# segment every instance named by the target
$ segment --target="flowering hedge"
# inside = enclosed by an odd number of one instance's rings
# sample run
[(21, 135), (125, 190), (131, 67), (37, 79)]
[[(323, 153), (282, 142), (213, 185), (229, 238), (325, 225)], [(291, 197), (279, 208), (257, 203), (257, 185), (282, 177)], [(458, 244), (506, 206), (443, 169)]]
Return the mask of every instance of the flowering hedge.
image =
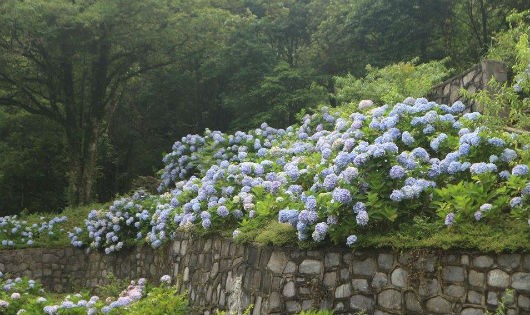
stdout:
[(109, 209), (93, 210), (88, 216), (85, 227), (71, 234), (72, 244), (104, 249), (108, 253), (116, 251), (129, 244), (147, 243), (156, 248), (171, 238), (177, 229), (192, 226), (205, 231), (233, 229), (233, 236), (237, 238), (239, 233), (274, 220), (293, 226), (300, 241), (321, 243), (329, 241), (354, 246), (358, 235), (373, 230), (380, 230), (421, 217), (442, 220), (448, 227), (463, 221), (484, 224), (504, 220), (529, 220), (528, 204), (530, 192), (528, 169), (529, 154), (526, 136), (482, 127), (480, 113), (465, 113), (466, 106), (459, 101), (450, 106), (437, 104), (422, 98), (416, 99), (408, 98), (401, 104), (364, 109), (354, 113), (324, 108), (319, 113), (304, 116), (301, 124), (277, 130), (264, 123), (257, 129), (246, 132), (239, 131), (232, 135), (207, 130), (203, 136), (189, 135), (174, 144), (172, 152), (165, 156), (160, 195), (153, 196), (141, 192), (116, 201)]
[(0, 217), (0, 248), (12, 248), (16, 246), (31, 246), (36, 245), (34, 240), (43, 239), (54, 239), (63, 236), (66, 232), (60, 225), (68, 220), (66, 216), (57, 216), (47, 221), (44, 217), (40, 217), (38, 223), (30, 223), (26, 220), (21, 220), (17, 215), (10, 216)]

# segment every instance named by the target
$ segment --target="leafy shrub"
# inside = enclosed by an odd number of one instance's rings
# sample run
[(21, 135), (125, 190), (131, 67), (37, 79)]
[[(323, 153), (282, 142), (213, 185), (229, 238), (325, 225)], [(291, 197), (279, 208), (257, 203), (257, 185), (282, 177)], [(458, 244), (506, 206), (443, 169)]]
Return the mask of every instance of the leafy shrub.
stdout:
[(473, 93), (464, 91), (464, 96), (475, 101), (483, 107), (485, 116), (484, 122), (494, 128), (503, 128), (508, 126), (526, 129), (530, 128), (530, 47), (529, 43), (530, 29), (530, 11), (511, 14), (507, 19), (509, 23), (510, 27), (507, 31), (497, 34), (495, 44), (490, 50), (487, 57), (491, 59), (497, 59), (505, 61), (513, 73), (513, 77), (510, 82), (500, 83), (492, 79), (488, 84), (488, 89)]
[(433, 86), (440, 82), (449, 75), (450, 70), (445, 67), (445, 61), (433, 61), (421, 64), (417, 64), (418, 60), (414, 58), (412, 61), (399, 63), (390, 65), (383, 68), (374, 68), (369, 65), (366, 67), (367, 75), (363, 78), (357, 78), (351, 75), (340, 77), (335, 77), (335, 85), (336, 91), (335, 96), (340, 103), (345, 104), (352, 102), (357, 102), (364, 99), (369, 99), (377, 103), (388, 104), (394, 104), (404, 99), (409, 96), (416, 97), (424, 97), (430, 92)]

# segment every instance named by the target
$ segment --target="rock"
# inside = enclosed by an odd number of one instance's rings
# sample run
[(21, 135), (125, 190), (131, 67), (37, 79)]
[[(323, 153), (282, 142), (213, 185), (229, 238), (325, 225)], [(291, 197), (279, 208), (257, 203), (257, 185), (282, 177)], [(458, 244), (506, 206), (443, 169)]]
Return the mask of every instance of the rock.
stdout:
[(324, 275), (323, 283), (324, 285), (325, 286), (329, 288), (334, 288), (336, 285), (337, 276), (336, 272), (329, 272)]
[(293, 313), (297, 313), (301, 311), (301, 304), (296, 301), (288, 301), (284, 304), (286, 304), (286, 308), (288, 312)]
[(294, 297), (296, 294), (296, 290), (295, 285), (293, 281), (289, 281), (284, 287), (282, 292), (284, 297), (291, 298), (289, 297)]
[(492, 266), (494, 261), (493, 258), (483, 255), (482, 256), (478, 256), (473, 259), (473, 264), (475, 267), (482, 268), (488, 268)]
[(523, 270), (527, 272), (530, 272), (530, 254), (526, 254), (524, 257)]
[(451, 285), (447, 287), (446, 287), (444, 291), (445, 294), (451, 296), (459, 298), (463, 297), (465, 294), (465, 288), (461, 286), (457, 285)]
[(487, 304), (492, 305), (498, 305), (498, 297), (497, 293), (493, 292), (488, 292), (487, 299)]
[(260, 296), (256, 297), (256, 300), (254, 304), (252, 315), (259, 315), (261, 311), (262, 299), (262, 298), (263, 297)]
[(336, 288), (335, 293), (335, 298), (339, 299), (341, 298), (345, 298), (351, 296), (351, 286), (348, 282), (348, 284), (343, 284)]
[(407, 292), (405, 295), (405, 300), (406, 310), (409, 311), (419, 313), (423, 313), (423, 310), (418, 298), (413, 292)]
[(287, 255), (283, 252), (277, 251), (273, 251), (268, 262), (267, 267), (268, 269), (277, 274), (281, 274), (283, 272), (286, 265), (288, 261), (288, 259)]
[(295, 273), (297, 268), (297, 266), (294, 262), (290, 261), (288, 261), (286, 265), (284, 271), (283, 269), (283, 273), (287, 274), (291, 273)]
[(463, 267), (453, 266), (448, 266), (443, 269), (443, 278), (445, 281), (456, 282), (460, 282), (464, 281), (465, 277), (464, 276), (464, 271)]
[(388, 309), (401, 311), (401, 294), (398, 290), (392, 289), (387, 289), (378, 294), (378, 304), (383, 307)]
[(483, 295), (481, 293), (474, 291), (469, 291), (468, 294), (467, 298), (468, 302), (473, 304), (477, 304), (481, 305), (482, 303), (482, 299)]
[(279, 293), (277, 292), (272, 292), (269, 297), (268, 302), (270, 310), (271, 311), (279, 311), (281, 307), (281, 297)]
[(353, 271), (354, 275), (359, 275), (370, 276), (375, 273), (376, 269), (376, 264), (374, 259), (372, 258), (368, 258), (362, 261), (354, 261), (353, 264)]
[(439, 290), (438, 285), (438, 281), (435, 279), (427, 279), (421, 284), (420, 285), (419, 290), (419, 294), (422, 296), (427, 297), (432, 296), (438, 294)]
[(370, 311), (372, 310), (374, 306), (374, 302), (372, 298), (361, 295), (355, 295), (350, 298), (350, 306), (353, 310), (358, 311)]
[(460, 314), (461, 315), (483, 315), (484, 313), (485, 312), (481, 309), (475, 308), (464, 308)]
[(362, 110), (365, 109), (372, 107), (374, 104), (372, 100), (361, 100), (358, 105), (358, 109)]
[(317, 260), (306, 259), (300, 264), (299, 269), (300, 273), (305, 274), (311, 274), (313, 275), (320, 274), (322, 269), (322, 262)]
[(391, 254), (382, 253), (378, 255), (378, 257), (377, 261), (380, 269), (387, 271), (391, 270), (393, 266), (393, 255)]
[(512, 287), (515, 289), (519, 290), (530, 291), (530, 273), (517, 272), (512, 275)]
[(358, 292), (367, 293), (370, 291), (368, 287), (368, 281), (365, 279), (353, 279), (352, 282), (352, 286), (354, 291)]
[(451, 302), (440, 296), (437, 296), (432, 298), (427, 301), (426, 306), (427, 311), (437, 314), (448, 314), (452, 313), (451, 309), (452, 307)]
[(495, 269), (488, 272), (487, 281), (488, 285), (491, 286), (499, 288), (506, 288), (508, 287), (510, 282), (510, 278), (508, 274), (505, 272), (499, 269)]
[(401, 268), (397, 268), (392, 272), (391, 277), (391, 283), (396, 286), (404, 288), (407, 287), (408, 274), (407, 271)]
[(373, 288), (378, 289), (379, 289), (387, 285), (388, 281), (386, 274), (379, 272), (377, 272), (374, 276), (371, 284)]
[(506, 271), (510, 271), (514, 270), (518, 267), (519, 267), (521, 260), (521, 255), (517, 254), (502, 254), (504, 255), (500, 255), (497, 259), (497, 263), (502, 269)]
[(478, 271), (471, 270), (469, 273), (468, 280), (469, 284), (473, 286), (482, 287), (484, 286), (484, 281), (485, 277), (484, 273), (476, 272)]
[(530, 297), (525, 296), (523, 295), (519, 295), (518, 300), (518, 306), (523, 309), (526, 310), (530, 310)]
[(327, 253), (325, 256), (325, 266), (326, 268), (335, 267), (339, 265), (340, 261), (340, 257), (338, 253)]

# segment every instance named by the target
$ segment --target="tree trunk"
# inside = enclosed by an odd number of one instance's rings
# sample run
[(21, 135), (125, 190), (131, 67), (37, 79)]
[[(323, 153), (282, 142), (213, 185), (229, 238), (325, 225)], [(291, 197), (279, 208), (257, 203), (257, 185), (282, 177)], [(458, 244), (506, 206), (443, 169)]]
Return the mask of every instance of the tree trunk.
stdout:
[(69, 160), (69, 169), (68, 178), (69, 182), (68, 191), (68, 202), (70, 206), (76, 206), (86, 204), (92, 202), (94, 197), (94, 186), (97, 175), (97, 158), (98, 128), (95, 126), (91, 128), (86, 128), (77, 132), (67, 132)]

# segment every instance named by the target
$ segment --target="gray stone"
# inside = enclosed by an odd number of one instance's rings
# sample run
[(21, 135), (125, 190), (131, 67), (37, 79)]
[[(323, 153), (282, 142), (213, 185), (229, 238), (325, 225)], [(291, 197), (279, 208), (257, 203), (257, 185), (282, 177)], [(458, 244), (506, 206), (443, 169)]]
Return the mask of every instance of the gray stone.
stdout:
[(512, 286), (514, 289), (526, 291), (530, 291), (530, 273), (517, 272), (512, 275)]
[(378, 305), (391, 310), (401, 310), (401, 295), (400, 291), (393, 289), (387, 289), (378, 294), (377, 301), (378, 299)]
[(352, 282), (352, 286), (354, 291), (358, 292), (367, 293), (369, 292), (368, 281), (365, 279), (353, 279)]
[(393, 265), (393, 255), (391, 254), (382, 253), (378, 255), (378, 257), (377, 261), (380, 269), (387, 271), (392, 269)]
[(485, 312), (481, 309), (475, 308), (466, 308), (461, 311), (460, 315), (483, 315), (484, 313)]
[(404, 288), (407, 287), (408, 274), (407, 271), (401, 268), (397, 268), (392, 272), (391, 277), (391, 283), (396, 286)]
[(293, 313), (297, 313), (301, 311), (301, 304), (296, 301), (288, 301), (285, 303), (287, 311)]
[(467, 300), (469, 303), (476, 304), (482, 304), (482, 299), (483, 295), (481, 293), (474, 291), (469, 291), (468, 293)]
[(340, 271), (340, 279), (344, 281), (346, 281), (350, 279), (350, 275), (349, 270), (348, 268), (342, 268)]
[(339, 298), (345, 298), (351, 296), (351, 286), (348, 282), (348, 284), (343, 284), (336, 288), (335, 293), (335, 298), (341, 299)]
[(469, 265), (469, 256), (467, 255), (462, 255), (460, 261), (461, 264), (467, 266)]
[(446, 299), (440, 296), (437, 296), (430, 299), (426, 302), (426, 307), (427, 311), (437, 314), (448, 314), (452, 313), (451, 309), (452, 307), (451, 302), (450, 302)]
[(372, 287), (376, 289), (379, 289), (387, 285), (388, 281), (386, 274), (379, 272), (377, 272), (374, 276), (372, 282)]
[(495, 269), (488, 272), (487, 281), (488, 285), (491, 286), (499, 288), (506, 288), (508, 287), (510, 282), (510, 278), (508, 274), (505, 272), (499, 269)]
[(325, 286), (329, 288), (332, 288), (336, 286), (337, 275), (336, 272), (329, 272), (325, 274), (324, 275), (323, 283), (324, 285)]
[(481, 255), (482, 256), (478, 256), (473, 259), (473, 266), (480, 268), (488, 268), (492, 266), (494, 261), (492, 257)]
[(334, 308), (335, 313), (336, 312), (341, 312), (345, 310), (345, 306), (343, 302), (337, 302)]
[(505, 254), (498, 256), (497, 263), (502, 270), (510, 271), (515, 270), (520, 265), (521, 259), (521, 255), (517, 254)]
[(335, 267), (339, 265), (340, 261), (340, 257), (338, 253), (327, 253), (325, 256), (325, 266), (326, 268)]
[(530, 254), (526, 254), (524, 257), (523, 270), (527, 272), (530, 272)]
[(465, 288), (461, 286), (457, 285), (449, 285), (449, 286), (445, 288), (444, 293), (447, 295), (459, 298), (463, 297), (465, 294)]
[(295, 284), (293, 281), (288, 281), (290, 282), (287, 282), (283, 289), (282, 294), (283, 292), (283, 296), (288, 298), (293, 297), (296, 295), (296, 291)]
[(481, 273), (474, 270), (471, 270), (469, 273), (468, 280), (469, 284), (473, 286), (482, 287), (484, 286), (484, 281), (485, 277), (484, 273)]
[(384, 312), (380, 310), (376, 310), (374, 313), (374, 315), (393, 315), (393, 314), (386, 312)]
[(421, 283), (419, 289), (419, 294), (422, 296), (427, 297), (435, 295), (439, 293), (438, 283), (437, 279), (428, 279)]
[(372, 258), (368, 258), (362, 261), (354, 261), (353, 264), (353, 273), (356, 275), (362, 275), (369, 276), (375, 273), (376, 269), (376, 264), (374, 259)]
[(283, 269), (283, 273), (289, 274), (290, 273), (295, 273), (297, 268), (297, 266), (294, 262), (290, 261), (288, 261), (286, 265), (284, 271)]
[(372, 310), (374, 306), (374, 302), (372, 298), (362, 295), (355, 295), (350, 298), (350, 306), (352, 310), (359, 311), (363, 310), (366, 311), (370, 311)]
[(313, 306), (313, 301), (311, 300), (303, 300), (302, 303), (302, 310), (304, 311), (311, 310)]
[(286, 265), (288, 261), (288, 259), (287, 255), (283, 252), (277, 251), (273, 251), (267, 265), (267, 268), (273, 272), (277, 274), (281, 274), (283, 272)]
[(423, 313), (423, 310), (418, 298), (413, 292), (407, 292), (405, 295), (405, 300), (406, 310), (409, 311), (419, 313)]
[(464, 281), (464, 271), (463, 267), (455, 266), (448, 266), (443, 268), (443, 278), (445, 281), (456, 282), (460, 282)]
[(315, 275), (316, 274), (320, 274), (322, 270), (322, 262), (317, 260), (307, 259), (300, 264), (299, 269), (300, 273), (305, 274), (311, 274)]
[(262, 302), (262, 298), (263, 297), (260, 296), (256, 297), (256, 300), (254, 304), (252, 315), (259, 315), (261, 311)]
[(281, 297), (279, 293), (277, 292), (272, 292), (269, 297), (268, 302), (269, 308), (270, 306), (270, 311), (279, 311), (281, 306)]
[(498, 305), (498, 296), (496, 292), (493, 292), (489, 291), (487, 297), (487, 304), (492, 305)]
[(519, 295), (518, 300), (518, 306), (523, 309), (526, 310), (530, 310), (530, 297), (525, 296), (523, 295)]

